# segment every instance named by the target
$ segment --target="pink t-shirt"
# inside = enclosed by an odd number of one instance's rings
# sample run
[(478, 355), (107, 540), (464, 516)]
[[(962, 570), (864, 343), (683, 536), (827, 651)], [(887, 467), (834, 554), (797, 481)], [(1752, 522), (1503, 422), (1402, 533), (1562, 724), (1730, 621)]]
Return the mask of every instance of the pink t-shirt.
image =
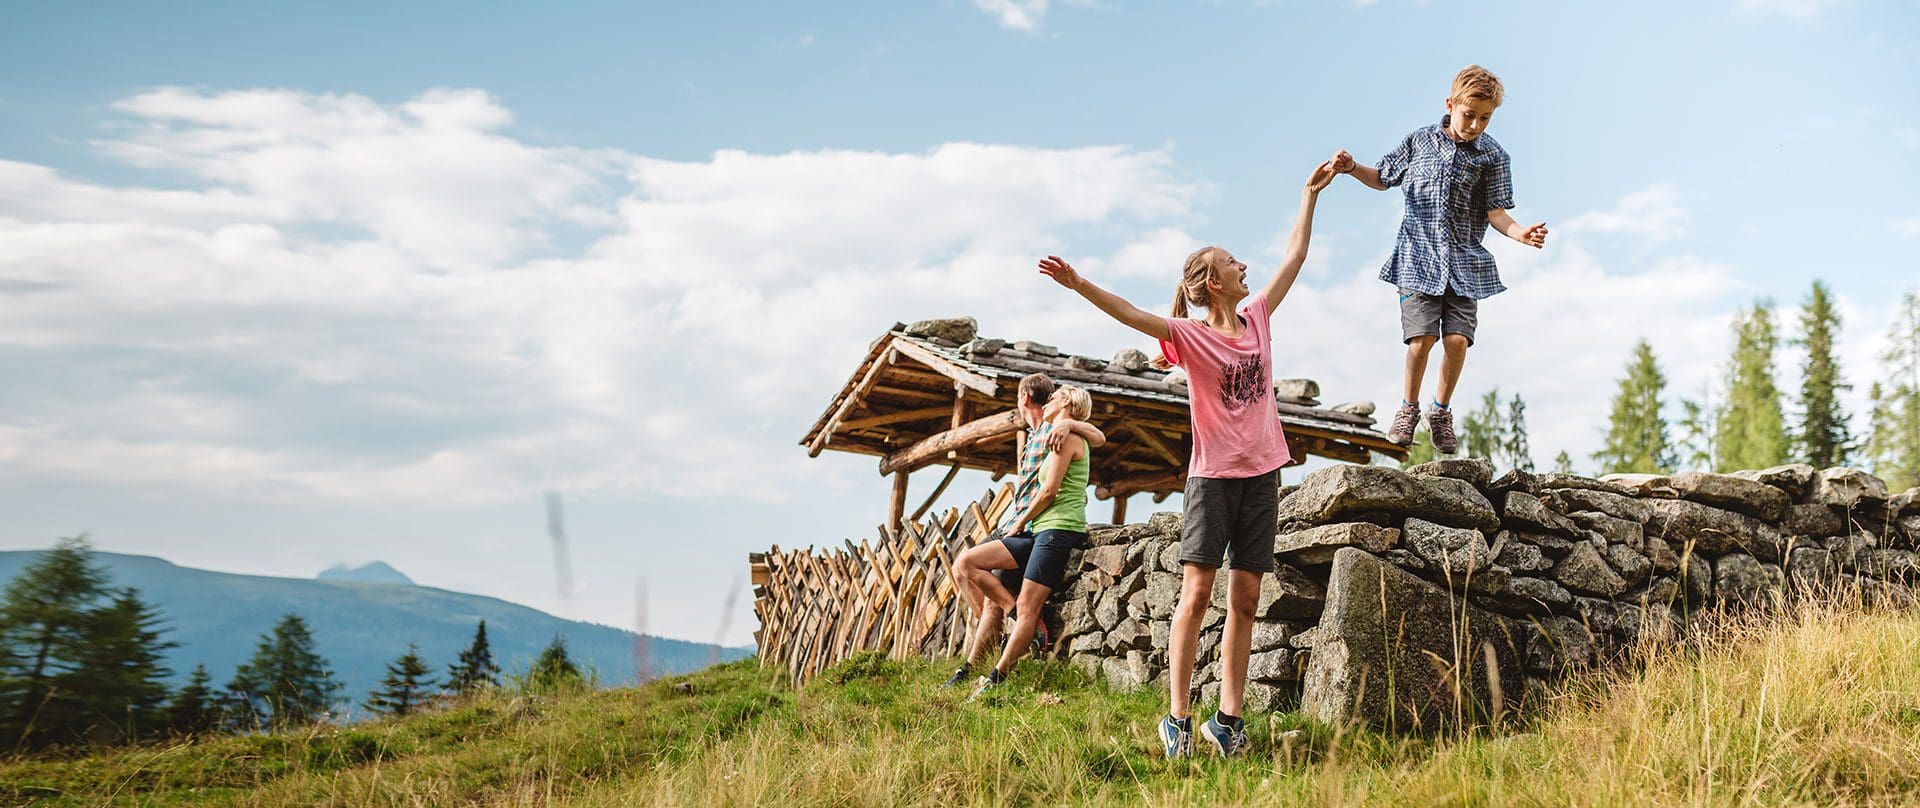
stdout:
[(1269, 317), (1264, 295), (1254, 294), (1238, 312), (1246, 327), (1239, 339), (1228, 339), (1199, 321), (1182, 318), (1166, 318), (1172, 339), (1159, 344), (1168, 361), (1187, 370), (1194, 447), (1187, 474), (1194, 477), (1236, 479), (1261, 475), (1287, 464), (1291, 458), (1280, 422), (1272, 387), (1272, 346)]

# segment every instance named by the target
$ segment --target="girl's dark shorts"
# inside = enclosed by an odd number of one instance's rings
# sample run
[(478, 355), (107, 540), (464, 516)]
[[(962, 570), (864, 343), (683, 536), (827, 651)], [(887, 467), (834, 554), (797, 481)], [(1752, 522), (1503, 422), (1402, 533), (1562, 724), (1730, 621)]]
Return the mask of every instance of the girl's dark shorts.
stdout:
[(1261, 573), (1275, 570), (1275, 536), (1277, 529), (1279, 468), (1255, 477), (1233, 479), (1189, 477), (1185, 489), (1185, 507), (1181, 536), (1180, 561), (1213, 568), (1226, 564), (1233, 569)]

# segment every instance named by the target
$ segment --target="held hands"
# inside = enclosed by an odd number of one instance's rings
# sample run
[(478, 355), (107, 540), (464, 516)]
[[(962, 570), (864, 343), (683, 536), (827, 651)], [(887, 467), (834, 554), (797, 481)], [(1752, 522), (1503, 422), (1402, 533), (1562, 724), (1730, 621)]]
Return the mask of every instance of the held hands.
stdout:
[(1038, 262), (1039, 271), (1068, 289), (1077, 289), (1081, 283), (1081, 279), (1076, 270), (1067, 262), (1059, 257), (1050, 255)]
[(1343, 149), (1335, 153), (1329, 162), (1335, 172), (1342, 174), (1351, 173), (1355, 168), (1357, 163), (1349, 152)]
[(1305, 190), (1309, 193), (1316, 194), (1330, 185), (1338, 173), (1333, 166), (1332, 160), (1318, 165), (1308, 179)]
[(1538, 249), (1544, 246), (1548, 233), (1547, 225), (1543, 222), (1526, 228), (1521, 232), (1517, 240), (1524, 244)]

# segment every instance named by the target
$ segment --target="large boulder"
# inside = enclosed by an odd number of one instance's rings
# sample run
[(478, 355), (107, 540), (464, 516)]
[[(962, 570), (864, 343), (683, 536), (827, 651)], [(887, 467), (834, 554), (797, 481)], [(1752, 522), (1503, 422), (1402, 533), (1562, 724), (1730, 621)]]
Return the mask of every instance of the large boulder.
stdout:
[(1728, 553), (1714, 563), (1715, 586), (1714, 591), (1716, 598), (1725, 603), (1752, 605), (1773, 605), (1780, 602), (1785, 584), (1785, 574), (1781, 567), (1763, 562), (1749, 555), (1741, 553)]
[(1481, 489), (1487, 488), (1493, 477), (1493, 465), (1489, 460), (1474, 458), (1458, 458), (1454, 459), (1441, 459), (1413, 466), (1405, 470), (1410, 474), (1421, 476), (1446, 477), (1465, 481)]
[(1682, 498), (1770, 521), (1778, 521), (1791, 503), (1790, 497), (1779, 488), (1760, 482), (1729, 475), (1695, 471), (1689, 471), (1670, 476), (1667, 484), (1680, 493)]
[(1544, 498), (1548, 507), (1562, 514), (1569, 514), (1582, 511), (1594, 511), (1618, 518), (1643, 523), (1649, 520), (1648, 502), (1621, 493), (1595, 489), (1561, 489), (1552, 491)]
[(929, 337), (943, 340), (959, 345), (973, 340), (977, 334), (977, 323), (973, 317), (958, 317), (921, 320), (910, 325), (904, 330), (907, 335)]
[(1809, 502), (1851, 509), (1863, 500), (1885, 501), (1889, 498), (1886, 483), (1878, 478), (1859, 470), (1840, 467), (1823, 469), (1814, 476), (1807, 497)]
[(1518, 530), (1574, 537), (1579, 535), (1577, 526), (1565, 516), (1547, 508), (1539, 497), (1520, 491), (1507, 491), (1503, 499), (1502, 516), (1505, 526)]
[(1329, 564), (1335, 551), (1342, 547), (1353, 545), (1376, 555), (1398, 544), (1401, 530), (1364, 523), (1337, 523), (1283, 533), (1276, 539), (1276, 555), (1291, 563), (1314, 566)]
[(1647, 535), (1667, 540), (1678, 550), (1691, 542), (1701, 551), (1714, 556), (1732, 552), (1743, 552), (1771, 561), (1780, 560), (1786, 537), (1775, 526), (1749, 516), (1720, 509), (1688, 500), (1652, 500), (1645, 503), (1653, 514), (1647, 525)]
[(1795, 504), (1788, 508), (1780, 523), (1783, 530), (1791, 535), (1817, 537), (1821, 538), (1840, 535), (1846, 532), (1847, 524), (1845, 516), (1838, 510), (1831, 506), (1823, 504)]
[(1407, 547), (1429, 564), (1428, 568), (1455, 578), (1466, 576), (1487, 567), (1491, 561), (1491, 552), (1484, 535), (1476, 529), (1450, 527), (1410, 517), (1405, 524), (1403, 535)]
[(1582, 542), (1576, 545), (1570, 553), (1556, 564), (1552, 572), (1554, 578), (1570, 590), (1607, 597), (1615, 596), (1627, 590), (1630, 584), (1603, 559), (1601, 555), (1591, 544)]
[(1489, 501), (1471, 484), (1455, 478), (1416, 476), (1388, 467), (1342, 464), (1317, 470), (1306, 477), (1297, 491), (1281, 502), (1280, 522), (1302, 521), (1320, 524), (1346, 520), (1342, 517), (1377, 512), (1387, 512), (1459, 527), (1497, 529), (1500, 522)]
[(1643, 548), (1645, 541), (1645, 529), (1642, 523), (1615, 517), (1596, 511), (1580, 511), (1569, 515), (1572, 521), (1582, 528), (1601, 538), (1605, 543), (1630, 547), (1636, 549)]
[(1731, 476), (1754, 481), (1778, 488), (1792, 500), (1798, 501), (1804, 498), (1816, 471), (1811, 465), (1800, 463), (1770, 467), (1762, 470), (1749, 470), (1732, 472)]
[(1305, 674), (1302, 709), (1307, 716), (1336, 725), (1359, 722), (1396, 729), (1439, 730), (1464, 718), (1467, 724), (1482, 725), (1517, 707), (1524, 692), (1524, 633), (1516, 623), (1458, 601), (1457, 596), (1360, 550), (1345, 547), (1336, 552), (1329, 581), (1327, 606), (1318, 626), (1322, 636), (1312, 650)]
[(1312, 620), (1317, 618), (1322, 611), (1325, 595), (1323, 587), (1293, 567), (1279, 564), (1273, 574), (1262, 576), (1261, 590), (1255, 613), (1257, 618), (1268, 619), (1278, 618)]

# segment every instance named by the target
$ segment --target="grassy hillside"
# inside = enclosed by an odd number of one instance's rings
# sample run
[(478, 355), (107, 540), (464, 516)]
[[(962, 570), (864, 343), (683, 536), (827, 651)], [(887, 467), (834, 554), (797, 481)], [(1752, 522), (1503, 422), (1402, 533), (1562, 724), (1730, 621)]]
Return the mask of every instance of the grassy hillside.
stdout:
[(819, 805), (1194, 804), (1201, 800), (1253, 805), (1398, 804), (1702, 805), (1913, 804), (1920, 801), (1920, 615), (1810, 612), (1775, 628), (1731, 627), (1691, 653), (1660, 660), (1637, 674), (1578, 682), (1533, 723), (1496, 734), (1436, 739), (1399, 738), (1306, 725), (1289, 715), (1253, 717), (1254, 754), (1244, 760), (1169, 762), (1157, 758), (1150, 728), (1163, 706), (1159, 693), (1111, 693), (1061, 666), (1028, 665), (1003, 693), (976, 705), (936, 687), (947, 667), (859, 657), (798, 691), (747, 661), (640, 688), (549, 698), (499, 696), (409, 720), (266, 737), (228, 738), (65, 759), (0, 762), (0, 804), (42, 799), (47, 804), (442, 805), (446, 804), (683, 805)]
[[(572, 659), (596, 671), (604, 684), (630, 683), (636, 680), (635, 633), (623, 629), (569, 620), (500, 599), (409, 584), (287, 578), (224, 573), (179, 566), (159, 558), (94, 551), (93, 558), (110, 574), (110, 586), (135, 586), (147, 602), (157, 608), (171, 630), (165, 637), (181, 644), (165, 656), (177, 687), (197, 664), (205, 664), (219, 686), (254, 652), (257, 641), (285, 612), (299, 613), (312, 628), (318, 651), (330, 661), (352, 715), (391, 662), (415, 643), (438, 678), (472, 639), (477, 621), (486, 620), (495, 659), (506, 671), (523, 670), (556, 635), (566, 639)], [(686, 672), (704, 667), (715, 657), (733, 661), (752, 651), (652, 637), (647, 647), (654, 675)], [(0, 586), (38, 558), (39, 551), (0, 551)]]

